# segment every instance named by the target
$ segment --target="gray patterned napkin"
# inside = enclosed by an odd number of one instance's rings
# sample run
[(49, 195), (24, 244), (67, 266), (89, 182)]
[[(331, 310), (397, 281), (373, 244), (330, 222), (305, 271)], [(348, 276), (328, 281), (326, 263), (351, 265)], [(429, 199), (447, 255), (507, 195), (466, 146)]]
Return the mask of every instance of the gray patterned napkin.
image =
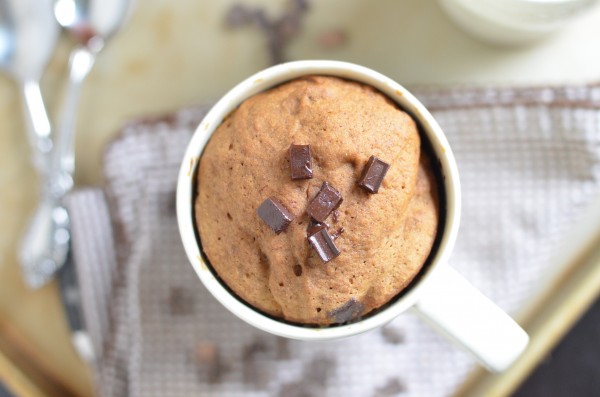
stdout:
[[(184, 109), (170, 117), (129, 124), (105, 152), (104, 169), (106, 184), (103, 188), (81, 190), (70, 195), (69, 206), (73, 221), (73, 251), (82, 292), (83, 313), (96, 355), (94, 371), (100, 396), (122, 397), (183, 396), (362, 396), (446, 396), (452, 394), (475, 365), (472, 359), (444, 340), (411, 315), (403, 315), (381, 329), (347, 339), (330, 342), (298, 342), (270, 336), (239, 321), (208, 294), (188, 264), (178, 234), (174, 206), (176, 177), (183, 151), (206, 108)], [(463, 191), (463, 215), (461, 228), (451, 265), (505, 310), (514, 314), (531, 296), (538, 282), (550, 271), (548, 267), (555, 248), (587, 203), (600, 193), (600, 86), (567, 88), (415, 90), (418, 97), (428, 106), (447, 134), (458, 161)]]

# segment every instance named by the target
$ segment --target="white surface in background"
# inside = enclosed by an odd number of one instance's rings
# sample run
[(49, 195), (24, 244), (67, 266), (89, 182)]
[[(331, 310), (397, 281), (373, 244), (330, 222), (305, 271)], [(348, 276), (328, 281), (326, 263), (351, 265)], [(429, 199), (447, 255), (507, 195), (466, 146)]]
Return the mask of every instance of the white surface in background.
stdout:
[(598, 0), (458, 0), (439, 0), (440, 4), (451, 18), (468, 33), (487, 42), (510, 45), (526, 43), (544, 38), (562, 28), (575, 17), (588, 11)]
[(343, 7), (336, 1), (314, 2), (314, 12), (308, 19), (309, 36), (332, 26), (337, 26), (348, 29), (350, 38), (348, 46), (338, 51), (328, 53), (316, 47), (310, 38), (303, 38), (294, 43), (292, 54), (294, 58), (314, 58), (333, 57), (351, 61), (371, 67), (405, 84), (499, 84), (503, 85), (558, 84), (568, 82), (582, 83), (600, 80), (600, 52), (595, 49), (600, 38), (600, 7), (596, 7), (543, 41), (522, 47), (496, 47), (473, 39), (453, 24), (434, 0), (418, 0), (363, 2), (350, 0), (344, 3)]

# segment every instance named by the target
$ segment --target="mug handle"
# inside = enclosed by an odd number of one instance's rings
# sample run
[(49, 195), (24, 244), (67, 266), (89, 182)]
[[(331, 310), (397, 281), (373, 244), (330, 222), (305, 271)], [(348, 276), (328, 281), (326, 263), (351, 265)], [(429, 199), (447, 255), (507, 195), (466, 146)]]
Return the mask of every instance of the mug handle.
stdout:
[(413, 308), (417, 315), (436, 330), (461, 347), (469, 352), (492, 372), (500, 372), (505, 370), (517, 359), (527, 346), (529, 338), (526, 332), (509, 316), (468, 282), (457, 271), (445, 264), (441, 264), (433, 273), (423, 286), (424, 290)]

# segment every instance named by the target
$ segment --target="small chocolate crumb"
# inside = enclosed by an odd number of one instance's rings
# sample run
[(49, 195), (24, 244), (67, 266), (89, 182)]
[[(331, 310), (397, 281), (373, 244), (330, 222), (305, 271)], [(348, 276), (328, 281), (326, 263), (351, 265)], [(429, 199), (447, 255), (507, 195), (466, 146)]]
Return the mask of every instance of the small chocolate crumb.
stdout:
[(299, 277), (302, 276), (303, 270), (302, 266), (298, 264), (297, 264), (293, 266), (293, 271), (295, 275), (295, 276)]
[(279, 234), (286, 229), (294, 218), (294, 217), (283, 205), (279, 200), (273, 197), (269, 197), (261, 204), (257, 211), (258, 214), (263, 221), (277, 234)]
[(312, 385), (305, 381), (294, 381), (282, 385), (277, 395), (279, 397), (320, 397), (322, 392)]
[(340, 193), (332, 186), (327, 182), (323, 182), (322, 186), (317, 194), (310, 203), (307, 209), (307, 213), (314, 219), (319, 222), (324, 222), (331, 212), (337, 209), (342, 203), (343, 199)]
[(340, 213), (338, 209), (337, 209), (332, 212), (332, 217), (333, 223), (337, 223), (338, 222)]
[(361, 176), (358, 182), (359, 186), (368, 192), (373, 194), (378, 192), (380, 186), (390, 166), (375, 156), (371, 156), (368, 161), (362, 172)]
[(263, 31), (269, 33), (272, 29), (273, 24), (272, 23), (267, 17), (266, 11), (263, 9), (258, 8), (253, 11), (252, 16), (253, 22)]
[(291, 359), (290, 342), (291, 341), (287, 338), (281, 337), (277, 337), (276, 341), (276, 358), (279, 360), (287, 360)]
[(204, 341), (197, 344), (195, 351), (195, 360), (198, 376), (201, 382), (216, 383), (220, 382), (224, 374), (227, 370), (227, 366), (223, 364), (218, 347), (215, 343), (208, 341)]
[(345, 323), (353, 319), (361, 314), (364, 309), (364, 304), (358, 301), (354, 297), (340, 307), (328, 313), (331, 318), (337, 323)]
[(381, 328), (381, 333), (385, 341), (388, 343), (396, 345), (404, 343), (405, 336), (403, 330), (399, 328), (392, 326), (388, 325)]
[(169, 292), (168, 303), (170, 313), (174, 315), (188, 315), (193, 313), (194, 306), (194, 302), (192, 293), (188, 290), (183, 287), (172, 287)]
[(244, 363), (243, 372), (243, 378), (244, 382), (253, 386), (258, 389), (266, 389), (273, 377), (273, 371), (266, 363), (260, 362), (253, 363)]
[(317, 385), (321, 387), (325, 387), (329, 381), (335, 374), (337, 362), (333, 358), (323, 355), (318, 355), (305, 364), (303, 371), (303, 378), (313, 385)]
[(274, 22), (274, 27), (275, 33), (280, 39), (284, 43), (290, 40), (298, 35), (301, 29), (301, 19), (299, 13), (286, 13), (278, 20)]
[(269, 349), (265, 341), (261, 338), (257, 338), (251, 343), (245, 346), (242, 353), (243, 373), (243, 378), (244, 382), (253, 386), (259, 389), (264, 389), (267, 387), (273, 376), (272, 371), (267, 364), (266, 355)]
[(345, 45), (348, 41), (348, 36), (345, 30), (339, 29), (334, 29), (323, 32), (317, 36), (317, 41), (318, 45), (323, 49), (330, 50), (336, 49)]
[(307, 11), (309, 8), (309, 4), (308, 0), (293, 0), (292, 3), (292, 10), (295, 11)]
[(335, 240), (344, 232), (344, 228), (342, 227), (341, 227), (331, 235), (332, 239)]
[(291, 144), (289, 151), (290, 157), (291, 179), (294, 180), (305, 179), (309, 179), (313, 177), (313, 174), (311, 156), (310, 145), (297, 145)]
[(314, 233), (308, 236), (308, 240), (310, 244), (319, 256), (324, 263), (326, 263), (337, 257), (340, 253), (340, 252), (333, 241), (331, 237), (328, 233), (325, 227), (322, 227)]
[(372, 397), (392, 397), (397, 395), (406, 391), (406, 387), (404, 385), (399, 379), (395, 378), (390, 378), (384, 385), (376, 389)]
[(337, 364), (336, 360), (330, 357), (323, 355), (319, 355), (304, 364), (300, 380), (293, 381), (282, 385), (277, 396), (280, 397), (313, 397), (322, 396), (324, 389), (335, 375)]
[(167, 193), (166, 197), (165, 210), (165, 215), (170, 216), (175, 216), (176, 212), (176, 192), (174, 191), (170, 191), (172, 192)]
[(248, 25), (253, 25), (259, 28), (264, 36), (269, 54), (271, 64), (276, 64), (285, 61), (285, 49), (288, 44), (302, 33), (302, 22), (307, 13), (308, 7), (308, 0), (291, 0), (287, 6), (287, 9), (278, 16), (269, 18), (264, 7), (251, 7), (241, 4), (234, 4), (225, 17), (225, 25), (229, 28), (233, 29), (242, 27)]
[(244, 361), (251, 360), (255, 359), (258, 355), (268, 352), (268, 347), (265, 341), (261, 338), (256, 338), (254, 341), (244, 347), (242, 355)]
[(225, 20), (226, 26), (230, 28), (238, 28), (247, 25), (253, 21), (253, 13), (251, 9), (242, 4), (234, 4), (228, 12), (227, 12)]

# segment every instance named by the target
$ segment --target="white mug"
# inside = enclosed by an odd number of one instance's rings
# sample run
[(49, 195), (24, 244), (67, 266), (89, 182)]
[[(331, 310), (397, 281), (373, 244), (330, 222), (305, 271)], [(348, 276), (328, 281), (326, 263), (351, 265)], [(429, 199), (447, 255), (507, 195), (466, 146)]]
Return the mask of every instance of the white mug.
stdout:
[[(215, 104), (199, 125), (187, 147), (178, 178), (177, 193), (177, 219), (184, 247), (189, 260), (201, 281), (217, 300), (238, 317), (257, 328), (279, 336), (303, 340), (324, 340), (352, 336), (384, 325), (402, 313), (411, 310), (457, 344), (470, 352), (487, 368), (496, 372), (504, 370), (513, 363), (527, 346), (528, 336), (514, 320), (472, 286), (447, 264), (458, 232), (461, 207), (461, 195), (458, 171), (452, 151), (442, 130), (432, 116), (412, 94), (393, 80), (368, 68), (346, 62), (317, 60), (291, 62), (268, 68), (248, 78), (233, 88)], [(441, 213), (445, 215), (439, 246), (431, 254), (429, 264), (418, 278), (401, 297), (383, 309), (352, 323), (327, 327), (313, 327), (292, 324), (263, 314), (231, 293), (215, 275), (203, 258), (195, 227), (194, 206), (195, 178), (200, 156), (210, 137), (224, 119), (246, 99), (272, 87), (305, 75), (331, 75), (357, 81), (374, 87), (389, 97), (417, 121), (422, 137), (428, 141), (440, 166), (446, 207)]]

